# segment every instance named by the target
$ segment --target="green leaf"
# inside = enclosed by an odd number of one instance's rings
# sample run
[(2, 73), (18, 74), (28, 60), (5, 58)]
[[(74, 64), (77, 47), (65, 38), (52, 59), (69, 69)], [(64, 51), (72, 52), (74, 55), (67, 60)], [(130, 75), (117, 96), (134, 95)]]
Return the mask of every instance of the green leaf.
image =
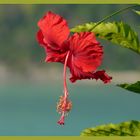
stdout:
[[(140, 11), (136, 10), (133, 9), (134, 12), (140, 16)], [(140, 26), (138, 26), (139, 27), (140, 29)]]
[(133, 10), (136, 14), (140, 15), (140, 11), (136, 10)]
[(140, 46), (138, 37), (137, 33), (132, 30), (130, 26), (122, 22), (112, 22), (102, 23), (97, 26), (94, 29), (94, 26), (98, 23), (96, 23), (90, 22), (92, 23), (87, 23), (82, 25), (76, 26), (77, 27), (71, 29), (71, 32), (94, 32), (97, 37), (103, 39), (107, 40), (114, 43), (126, 48), (128, 48), (140, 54)]
[(133, 121), (123, 122), (119, 124), (109, 124), (97, 126), (98, 127), (88, 128), (86, 129), (81, 132), (81, 136), (140, 136), (140, 121), (139, 121), (131, 120)]
[(129, 84), (125, 83), (126, 84), (122, 84), (116, 85), (120, 87), (121, 87), (130, 91), (132, 91), (136, 93), (139, 93), (140, 95), (140, 81), (137, 81), (137, 82), (133, 84)]

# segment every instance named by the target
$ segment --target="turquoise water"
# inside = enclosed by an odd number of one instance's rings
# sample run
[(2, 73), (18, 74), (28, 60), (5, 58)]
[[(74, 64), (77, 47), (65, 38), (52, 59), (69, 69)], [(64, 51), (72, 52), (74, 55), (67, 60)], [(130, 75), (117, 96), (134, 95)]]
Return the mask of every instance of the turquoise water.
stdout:
[(59, 114), (56, 111), (56, 103), (59, 97), (62, 93), (62, 86), (59, 81), (53, 85), (49, 85), (47, 84), (41, 85), (26, 83), (0, 86), (0, 135), (44, 135), (49, 136), (62, 135), (60, 136), (69, 135), (79, 135), (81, 131), (86, 128), (106, 123), (118, 123), (123, 121), (132, 120), (140, 120), (140, 109), (139, 111), (140, 103), (140, 95), (121, 89), (112, 85), (105, 86), (101, 84), (100, 86), (69, 84), (70, 97), (73, 103), (73, 108), (66, 119), (66, 122), (64, 126), (60, 126), (56, 123), (59, 118)]

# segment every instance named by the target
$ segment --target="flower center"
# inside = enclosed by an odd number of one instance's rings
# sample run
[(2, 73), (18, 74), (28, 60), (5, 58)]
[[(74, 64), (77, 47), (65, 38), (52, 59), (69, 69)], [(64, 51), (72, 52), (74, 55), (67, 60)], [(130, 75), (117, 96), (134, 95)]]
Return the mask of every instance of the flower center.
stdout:
[(64, 121), (66, 114), (67, 113), (71, 110), (72, 106), (72, 102), (68, 100), (68, 94), (69, 96), (66, 80), (66, 70), (68, 59), (70, 52), (69, 50), (66, 56), (64, 65), (63, 74), (63, 80), (64, 84), (63, 82), (64, 90), (64, 95), (59, 97), (61, 98), (60, 99), (57, 105), (57, 111), (61, 114), (60, 121), (59, 119), (58, 124), (63, 125), (64, 125)]

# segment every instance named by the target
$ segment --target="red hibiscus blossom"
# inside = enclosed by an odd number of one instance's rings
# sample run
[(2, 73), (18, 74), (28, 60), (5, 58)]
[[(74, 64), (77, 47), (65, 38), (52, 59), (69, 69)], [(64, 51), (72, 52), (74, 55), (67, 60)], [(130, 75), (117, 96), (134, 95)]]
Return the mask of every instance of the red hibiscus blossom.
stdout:
[(70, 100), (69, 102), (68, 95), (68, 91), (66, 81), (66, 68), (67, 66), (70, 70), (71, 74), (70, 80), (71, 82), (75, 82), (76, 80), (87, 79), (94, 79), (98, 80), (99, 79), (103, 81), (105, 83), (109, 83), (112, 78), (106, 74), (104, 70), (97, 71), (97, 69), (101, 64), (101, 63), (103, 56), (103, 48), (100, 44), (96, 39), (96, 38), (94, 34), (95, 33), (89, 32), (76, 33), (71, 36), (69, 36), (70, 33), (66, 20), (64, 19), (60, 16), (51, 12), (48, 12), (43, 18), (39, 20), (38, 25), (40, 29), (37, 34), (37, 39), (40, 45), (44, 48), (47, 55), (45, 61), (48, 62), (59, 62), (64, 64), (64, 70), (63, 74), (64, 84), (64, 96), (61, 96), (58, 104), (57, 107), (58, 112), (62, 114), (59, 121), (58, 122), (60, 125), (65, 123), (64, 122), (65, 116), (67, 112), (69, 112), (72, 106), (72, 104)]

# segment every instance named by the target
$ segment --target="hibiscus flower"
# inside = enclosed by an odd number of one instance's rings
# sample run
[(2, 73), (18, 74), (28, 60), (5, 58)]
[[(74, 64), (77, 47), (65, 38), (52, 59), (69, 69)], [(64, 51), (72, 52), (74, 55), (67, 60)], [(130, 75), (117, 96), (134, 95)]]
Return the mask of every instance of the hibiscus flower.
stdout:
[(105, 83), (109, 83), (112, 78), (106, 74), (105, 70), (103, 70), (97, 71), (97, 69), (101, 64), (103, 57), (103, 48), (100, 44), (96, 39), (95, 34), (92, 32), (86, 32), (76, 33), (71, 36), (70, 35), (70, 31), (66, 20), (62, 17), (56, 14), (49, 11), (50, 12), (46, 13), (44, 17), (39, 20), (38, 24), (39, 30), (37, 33), (37, 40), (40, 45), (45, 49), (46, 55), (45, 61), (48, 62), (58, 62), (64, 64), (63, 78), (64, 82), (64, 95), (60, 97), (59, 103), (57, 105), (57, 109), (58, 111), (61, 115), (60, 119), (57, 123), (61, 125), (64, 124), (64, 120), (67, 113), (71, 110), (72, 106), (72, 102), (68, 99), (68, 90), (66, 80), (66, 68), (68, 67), (70, 70), (71, 75), (70, 80), (73, 84), (76, 80), (89, 79), (94, 79), (98, 80), (99, 79), (103, 81)]

